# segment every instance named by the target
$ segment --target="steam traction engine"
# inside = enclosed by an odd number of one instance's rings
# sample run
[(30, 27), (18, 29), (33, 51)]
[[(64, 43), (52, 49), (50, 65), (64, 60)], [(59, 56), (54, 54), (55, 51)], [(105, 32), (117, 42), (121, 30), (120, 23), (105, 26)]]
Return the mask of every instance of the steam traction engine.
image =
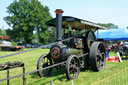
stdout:
[[(82, 69), (86, 69), (90, 67), (94, 71), (99, 71), (104, 69), (105, 63), (105, 51), (104, 44), (96, 39), (94, 32), (98, 29), (105, 29), (105, 27), (100, 26), (94, 23), (84, 20), (79, 19), (74, 17), (66, 16), (62, 16), (63, 11), (60, 9), (58, 9), (54, 12), (56, 12), (56, 18), (55, 18), (51, 20), (46, 23), (49, 26), (56, 27), (56, 33), (57, 39), (56, 39), (58, 43), (51, 46), (50, 51), (48, 54), (41, 55), (37, 63), (37, 69), (42, 69), (59, 63), (64, 62), (63, 64), (65, 65), (66, 69), (66, 75), (68, 80), (70, 80), (78, 77), (81, 68)], [(53, 68), (51, 67), (52, 68), (45, 69), (38, 72), (39, 76), (41, 77), (45, 76), (49, 76), (52, 71)], [(63, 34), (63, 38), (62, 36)], [(61, 67), (61, 64), (60, 65)]]

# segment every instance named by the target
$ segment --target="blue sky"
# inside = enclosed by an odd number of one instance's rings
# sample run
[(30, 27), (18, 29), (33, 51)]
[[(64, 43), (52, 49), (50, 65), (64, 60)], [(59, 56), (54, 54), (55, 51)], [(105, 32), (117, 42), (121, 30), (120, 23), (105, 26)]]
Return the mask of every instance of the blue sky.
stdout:
[[(62, 15), (72, 16), (86, 20), (91, 21), (97, 23), (113, 23), (117, 25), (121, 28), (126, 28), (124, 27), (128, 26), (128, 0), (39, 0), (43, 5), (47, 5), (49, 7), (51, 15), (54, 17), (55, 17), (54, 10), (60, 8), (58, 9), (62, 9), (64, 10), (64, 14)], [(1, 27), (5, 28), (9, 28), (8, 27), (4, 20), (3, 21), (3, 17), (7, 16), (8, 14), (6, 12), (6, 8), (9, 4), (13, 2), (15, 0), (1, 0), (0, 3), (0, 9), (1, 7), (0, 14), (0, 29)]]

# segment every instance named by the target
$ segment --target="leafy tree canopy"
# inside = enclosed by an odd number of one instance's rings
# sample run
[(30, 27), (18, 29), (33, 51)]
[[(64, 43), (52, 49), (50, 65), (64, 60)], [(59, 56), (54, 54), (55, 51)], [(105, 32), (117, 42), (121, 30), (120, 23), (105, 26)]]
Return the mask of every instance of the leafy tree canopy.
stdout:
[(6, 31), (7, 30), (4, 30), (0, 29), (0, 36), (7, 36)]
[(112, 23), (108, 23), (106, 24), (102, 23), (98, 23), (99, 25), (104, 26), (110, 29), (113, 28), (118, 29), (118, 25), (116, 25)]
[[(7, 22), (6, 23), (13, 29), (8, 29), (7, 31), (11, 38), (12, 39), (16, 41), (21, 41), (27, 43), (32, 43), (33, 39), (37, 38), (38, 41), (42, 43), (47, 43), (48, 39), (49, 33), (47, 30), (47, 26), (45, 24), (48, 20), (52, 18), (49, 12), (49, 8), (47, 6), (43, 6), (38, 0), (15, 0), (14, 2), (10, 4), (7, 8), (7, 13), (10, 14), (3, 19)], [(37, 35), (38, 37), (35, 36)]]

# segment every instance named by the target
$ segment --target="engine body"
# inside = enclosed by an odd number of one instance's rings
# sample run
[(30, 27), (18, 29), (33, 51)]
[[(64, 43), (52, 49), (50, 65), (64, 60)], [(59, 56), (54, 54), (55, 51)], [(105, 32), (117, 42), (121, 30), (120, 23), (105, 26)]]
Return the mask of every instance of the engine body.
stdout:
[(50, 55), (52, 58), (53, 59), (57, 61), (63, 61), (67, 59), (70, 55), (79, 55), (83, 54), (83, 50), (82, 49), (72, 48), (68, 47), (68, 46), (63, 44), (62, 42), (61, 44), (53, 45), (50, 50)]

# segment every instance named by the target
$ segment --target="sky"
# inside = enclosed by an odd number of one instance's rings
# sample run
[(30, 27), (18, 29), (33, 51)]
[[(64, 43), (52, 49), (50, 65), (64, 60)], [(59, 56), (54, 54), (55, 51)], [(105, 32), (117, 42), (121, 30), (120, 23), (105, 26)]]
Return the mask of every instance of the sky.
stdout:
[[(119, 28), (126, 28), (128, 25), (128, 0), (38, 0), (40, 1), (42, 5), (47, 6), (49, 7), (51, 15), (54, 17), (55, 17), (55, 15), (54, 11), (57, 9), (63, 9), (64, 13), (62, 14), (65, 16), (71, 16), (86, 20), (97, 23), (113, 23), (119, 26)], [(9, 28), (9, 27), (3, 19), (4, 17), (8, 15), (6, 7), (10, 5), (14, 0), (1, 0), (0, 3), (0, 9), (1, 7), (0, 14), (0, 28), (4, 28), (3, 29)]]

